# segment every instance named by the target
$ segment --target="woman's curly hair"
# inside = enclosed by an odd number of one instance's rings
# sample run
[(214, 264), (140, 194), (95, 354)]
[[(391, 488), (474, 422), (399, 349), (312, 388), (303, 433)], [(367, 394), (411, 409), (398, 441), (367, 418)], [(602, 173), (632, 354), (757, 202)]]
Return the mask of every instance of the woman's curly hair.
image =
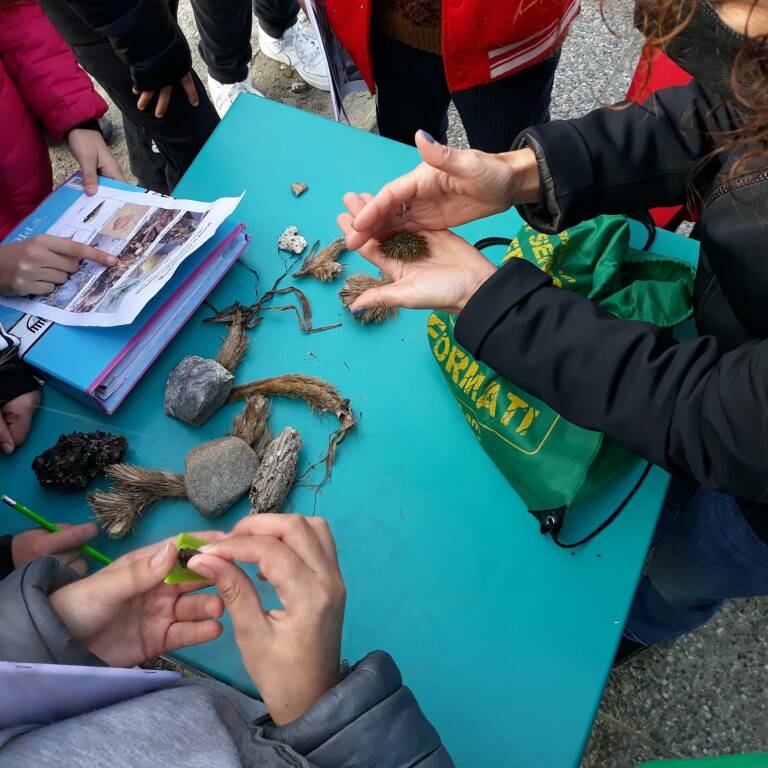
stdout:
[[(731, 73), (731, 97), (724, 98), (722, 103), (715, 108), (710, 116), (710, 132), (717, 144), (715, 155), (740, 149), (739, 159), (730, 170), (732, 176), (768, 166), (768, 34), (746, 39), (735, 59)], [(636, 25), (645, 38), (647, 48), (664, 50), (667, 44), (683, 31), (692, 19), (699, 3), (707, 0), (638, 0), (635, 19)], [(736, 126), (726, 131), (714, 128), (717, 111), (734, 108), (740, 116)], [(744, 30), (733, 30), (745, 33), (758, 1), (753, 0)], [(646, 78), (651, 74), (649, 67), (646, 72)]]

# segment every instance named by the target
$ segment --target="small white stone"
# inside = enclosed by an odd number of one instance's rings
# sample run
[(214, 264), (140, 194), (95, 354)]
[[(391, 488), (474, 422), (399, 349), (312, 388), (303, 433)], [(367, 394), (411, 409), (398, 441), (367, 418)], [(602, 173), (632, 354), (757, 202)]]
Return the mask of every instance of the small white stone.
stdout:
[(310, 188), (305, 182), (295, 182), (290, 185), (291, 186), (291, 190), (296, 197), (300, 196)]
[(299, 255), (306, 249), (307, 245), (306, 239), (300, 235), (296, 226), (289, 226), (282, 234), (278, 240), (277, 246), (279, 250), (287, 251)]

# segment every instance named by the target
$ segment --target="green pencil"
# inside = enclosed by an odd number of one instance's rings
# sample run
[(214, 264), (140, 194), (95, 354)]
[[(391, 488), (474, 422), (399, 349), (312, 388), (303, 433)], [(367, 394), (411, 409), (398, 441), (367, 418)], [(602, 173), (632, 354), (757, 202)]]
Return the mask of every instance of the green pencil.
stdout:
[[(29, 518), (39, 526), (51, 532), (55, 532), (60, 530), (57, 526), (51, 523), (30, 509), (6, 495), (2, 495), (0, 498), (5, 504)], [(111, 559), (93, 547), (87, 544), (79, 547), (78, 549), (95, 560), (105, 565), (109, 565), (112, 561)]]

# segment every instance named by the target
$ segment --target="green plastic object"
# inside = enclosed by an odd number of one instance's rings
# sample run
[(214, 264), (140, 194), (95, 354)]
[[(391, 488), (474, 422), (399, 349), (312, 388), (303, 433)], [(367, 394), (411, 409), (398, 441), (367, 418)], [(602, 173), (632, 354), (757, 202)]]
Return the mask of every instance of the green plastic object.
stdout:
[[(180, 584), (195, 581), (203, 581), (206, 579), (188, 568), (182, 566), (177, 562), (172, 570), (163, 581), (167, 584)], [(177, 538), (175, 544), (177, 551), (184, 549), (198, 549), (210, 542), (197, 538), (185, 533), (180, 533)]]

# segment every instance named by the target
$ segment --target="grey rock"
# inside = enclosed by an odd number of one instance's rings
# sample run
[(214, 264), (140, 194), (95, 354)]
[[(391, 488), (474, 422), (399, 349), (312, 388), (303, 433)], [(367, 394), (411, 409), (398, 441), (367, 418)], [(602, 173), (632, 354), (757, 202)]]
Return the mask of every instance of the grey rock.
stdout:
[(295, 82), (291, 84), (291, 90), (293, 93), (300, 94), (306, 93), (309, 89), (309, 87), (306, 83), (302, 82)]
[(299, 197), (309, 189), (309, 186), (304, 182), (295, 182), (290, 185), (291, 186), (291, 190), (296, 197)]
[(291, 252), (295, 254), (300, 255), (306, 249), (307, 243), (306, 239), (300, 235), (296, 226), (289, 226), (282, 234), (278, 240), (278, 249)]
[(260, 464), (256, 452), (239, 437), (228, 436), (199, 445), (187, 454), (185, 469), (185, 484), (188, 498), (198, 511), (206, 517), (217, 517), (229, 509), (250, 490), (255, 475)]
[(164, 409), (166, 414), (195, 426), (200, 426), (225, 403), (233, 386), (234, 376), (216, 361), (195, 356), (185, 356), (174, 368), (168, 376), (164, 398)]

